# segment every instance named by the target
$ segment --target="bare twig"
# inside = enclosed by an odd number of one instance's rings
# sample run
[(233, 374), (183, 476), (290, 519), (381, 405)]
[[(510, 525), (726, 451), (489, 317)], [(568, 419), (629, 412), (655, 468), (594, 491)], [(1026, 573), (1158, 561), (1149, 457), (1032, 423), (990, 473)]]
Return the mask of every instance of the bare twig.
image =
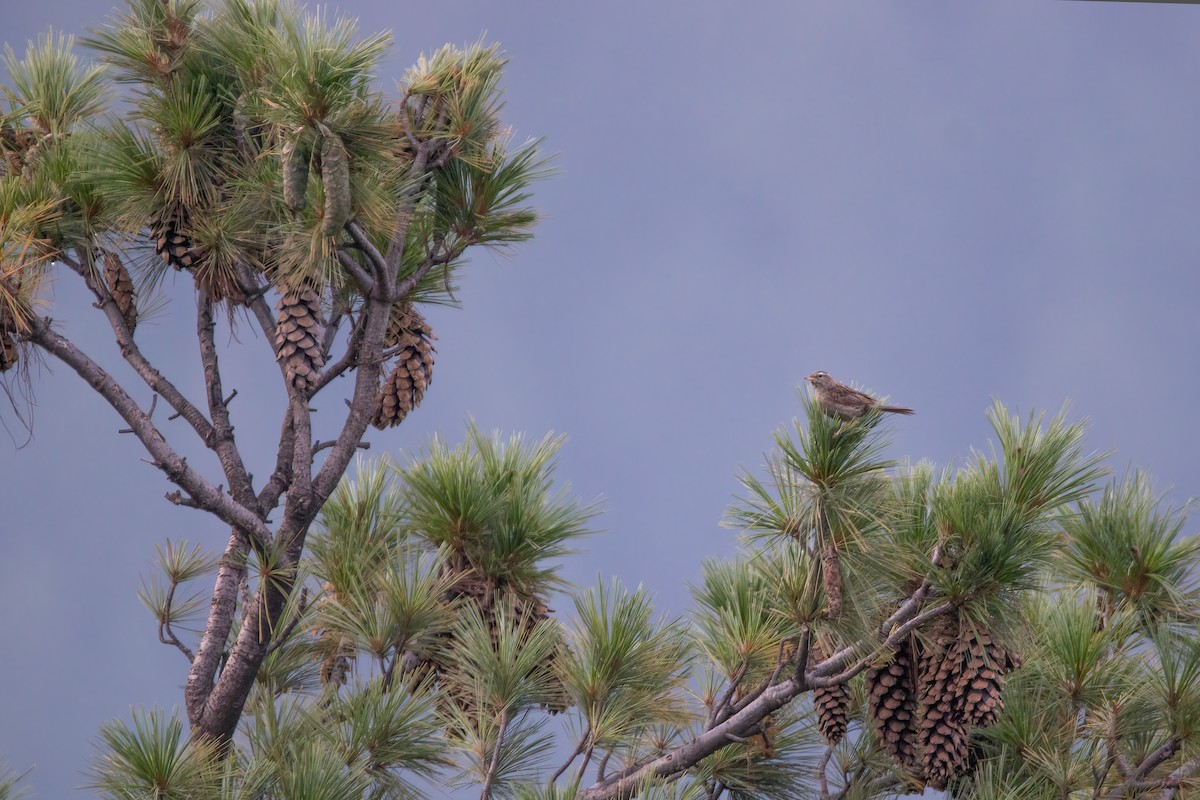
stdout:
[(189, 497), (185, 497), (179, 490), (175, 490), (166, 494), (164, 498), (174, 505), (202, 510), (205, 510), (198, 502)]
[(830, 800), (827, 771), (834, 752), (834, 747), (829, 744), (816, 767), (816, 775), (818, 780), (821, 800)]
[(344, 374), (347, 370), (357, 366), (361, 353), (362, 342), (365, 332), (365, 320), (362, 316), (352, 326), (350, 339), (346, 350), (338, 361), (326, 368), (319, 376), (309, 396), (314, 396), (336, 378)]
[(211, 425), (200, 410), (193, 404), (166, 378), (149, 362), (133, 339), (133, 334), (104, 281), (100, 280), (92, 262), (92, 254), (84, 252), (78, 260), (63, 252), (60, 256), (61, 260), (80, 276), (97, 301), (96, 305), (105, 315), (113, 332), (121, 354), (126, 361), (151, 390), (160, 395), (183, 417), (189, 422), (197, 434), (206, 444), (211, 433)]
[(589, 723), (586, 727), (583, 735), (572, 752), (569, 757), (553, 775), (550, 779), (549, 783), (554, 784), (570, 766), (574, 761), (584, 750), (587, 745), (591, 735), (591, 727)]

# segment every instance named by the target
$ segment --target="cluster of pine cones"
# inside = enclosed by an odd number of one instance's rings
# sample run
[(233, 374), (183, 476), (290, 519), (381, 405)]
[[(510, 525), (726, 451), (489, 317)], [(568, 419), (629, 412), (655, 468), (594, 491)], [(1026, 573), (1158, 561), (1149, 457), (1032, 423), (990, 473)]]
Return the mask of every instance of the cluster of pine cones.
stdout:
[[(1019, 656), (994, 642), (987, 633), (951, 618), (941, 618), (925, 638), (910, 637), (898, 646), (889, 662), (867, 670), (868, 707), (874, 732), (883, 750), (908, 774), (935, 789), (944, 790), (952, 779), (967, 772), (970, 766), (970, 735), (973, 728), (988, 726), (996, 722), (1003, 707), (1002, 692), (1007, 674), (1021, 665)], [(839, 743), (846, 734), (850, 708), (850, 693), (845, 685), (813, 689), (813, 700), (821, 733), (829, 744)], [(827, 656), (814, 644), (811, 658), (817, 662)]]
[(380, 391), (378, 405), (373, 424), (380, 429), (398, 425), (421, 401), (431, 381), (435, 350), (431, 341), (436, 339), (425, 319), (409, 302), (401, 301), (393, 308), (385, 341), (388, 348), (397, 351), (395, 365), (384, 381)]
[[(380, 429), (398, 425), (421, 401), (431, 382), (435, 351), (432, 342), (436, 337), (424, 318), (409, 301), (400, 301), (393, 308), (384, 344), (395, 358), (394, 366), (379, 390), (373, 424)], [(321, 341), (324, 325), (319, 294), (312, 285), (302, 285), (284, 292), (277, 305), (277, 358), (283, 363), (288, 381), (300, 392), (311, 391), (324, 363)]]
[[(867, 671), (868, 706), (873, 728), (881, 746), (903, 770), (925, 784), (941, 790), (955, 777), (966, 773), (970, 766), (970, 736), (972, 729), (994, 724), (1003, 708), (1002, 692), (1007, 674), (1020, 666), (1019, 656), (993, 641), (988, 634), (957, 618), (943, 617), (923, 637), (913, 636), (898, 645), (890, 661)], [(833, 745), (845, 736), (851, 699), (845, 685), (813, 690), (819, 727), (825, 739)], [(820, 659), (824, 656), (814, 647), (813, 658)]]

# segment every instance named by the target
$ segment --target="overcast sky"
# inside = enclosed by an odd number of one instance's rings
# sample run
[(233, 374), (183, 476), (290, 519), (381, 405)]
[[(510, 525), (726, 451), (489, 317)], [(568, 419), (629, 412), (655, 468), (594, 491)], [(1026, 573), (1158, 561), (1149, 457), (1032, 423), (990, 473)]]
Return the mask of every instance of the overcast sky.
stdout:
[[(395, 2), (348, 0), (340, 7), (367, 31), (392, 29), (396, 45), (382, 72), (389, 85), (423, 51), (488, 35), (509, 52), (506, 119), (520, 136), (544, 136), (561, 174), (536, 188), (543, 219), (536, 239), (506, 259), (480, 255), (463, 275), (462, 310), (433, 310), (439, 355), (426, 403), (397, 430), (370, 434), (372, 456), (416, 446), (436, 430), (457, 442), (469, 415), (485, 428), (569, 434), (560, 472), (585, 499), (603, 499), (602, 529), (564, 569), (578, 583), (613, 574), (653, 589), (664, 612), (682, 613), (702, 558), (732, 553), (734, 533), (718, 526), (741, 466), (756, 469), (774, 428), (797, 414), (796, 385), (819, 368), (918, 410), (895, 422), (894, 456), (953, 463), (990, 440), (984, 413), (992, 396), (1023, 412), (1071, 403), (1074, 417), (1091, 417), (1091, 447), (1116, 450), (1113, 467), (1143, 466), (1179, 501), (1200, 493), (1197, 254), (1200, 249), (1200, 6), (1042, 0), (859, 2)], [(138, 706), (181, 707), (186, 662), (162, 644), (134, 592), (152, 569), (154, 545), (167, 537), (223, 547), (222, 526), (162, 500), (169, 487), (109, 409), (74, 375), (56, 367), (37, 371), (35, 436), (23, 450), (0, 433), (0, 755), (18, 769), (38, 765), (27, 782), (39, 798), (79, 798), (97, 726)], [(265, 476), (283, 397), (250, 401), (266, 348), (243, 327), (243, 346), (229, 348), (227, 387), (245, 387), (233, 407), (240, 441)], [(80, 34), (109, 7), (94, 0), (4, 1), (1, 37), (17, 48), (47, 27)], [(138, 334), (185, 391), (197, 392), (195, 342), (167, 311)], [(99, 354), (108, 341), (68, 273), (56, 284), (53, 317)], [(173, 309), (191, 316), (187, 287), (180, 281)]]

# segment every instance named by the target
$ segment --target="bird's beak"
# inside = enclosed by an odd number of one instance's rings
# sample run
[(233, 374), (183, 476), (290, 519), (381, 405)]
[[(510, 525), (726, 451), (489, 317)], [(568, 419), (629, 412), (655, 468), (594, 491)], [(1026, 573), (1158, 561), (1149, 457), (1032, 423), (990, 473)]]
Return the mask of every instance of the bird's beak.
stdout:
[(811, 383), (813, 380), (814, 376), (815, 375), (811, 374), (805, 378), (805, 382), (806, 381)]

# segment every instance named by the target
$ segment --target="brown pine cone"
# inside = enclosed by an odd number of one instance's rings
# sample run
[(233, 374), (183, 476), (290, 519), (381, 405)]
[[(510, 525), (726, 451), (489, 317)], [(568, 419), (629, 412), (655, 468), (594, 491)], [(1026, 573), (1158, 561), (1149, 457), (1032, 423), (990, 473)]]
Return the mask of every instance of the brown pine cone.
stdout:
[[(830, 744), (836, 744), (844, 738), (847, 729), (850, 699), (847, 688), (843, 683), (834, 686), (813, 688), (813, 700), (818, 719), (818, 726), (825, 740)], [(820, 645), (814, 644), (810, 656), (810, 663), (818, 663), (827, 657), (824, 650)]]
[(308, 392), (314, 385), (324, 361), (320, 343), (322, 328), (319, 294), (312, 288), (304, 286), (298, 289), (289, 289), (282, 296), (277, 305), (277, 359), (284, 363), (287, 379), (298, 392)]
[(435, 337), (422, 315), (409, 302), (401, 302), (393, 309), (386, 338), (389, 347), (398, 348), (395, 365), (379, 390), (377, 410), (373, 422), (376, 428), (382, 429), (400, 424), (407, 415), (419, 405), (431, 381), (435, 350), (431, 342)]
[(874, 729), (881, 746), (899, 766), (910, 770), (916, 763), (917, 745), (916, 701), (913, 674), (912, 644), (908, 639), (898, 645), (891, 661), (882, 666), (869, 668), (866, 675), (869, 696), (868, 703)]
[(109, 292), (117, 306), (124, 320), (127, 327), (131, 333), (135, 330), (137, 324), (136, 295), (133, 283), (125, 266), (117, 255), (107, 251), (104, 255), (104, 276)]

